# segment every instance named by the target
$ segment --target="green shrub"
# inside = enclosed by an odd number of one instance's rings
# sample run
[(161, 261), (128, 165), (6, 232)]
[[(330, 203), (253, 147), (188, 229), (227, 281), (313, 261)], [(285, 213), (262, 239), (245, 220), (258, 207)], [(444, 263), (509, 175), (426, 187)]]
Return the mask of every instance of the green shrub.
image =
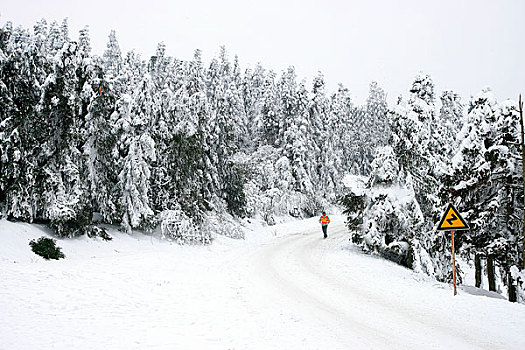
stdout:
[(55, 259), (57, 260), (66, 256), (61, 252), (61, 248), (56, 246), (56, 241), (53, 239), (45, 237), (40, 237), (37, 241), (31, 240), (29, 244), (33, 252), (41, 256), (47, 260), (51, 259)]

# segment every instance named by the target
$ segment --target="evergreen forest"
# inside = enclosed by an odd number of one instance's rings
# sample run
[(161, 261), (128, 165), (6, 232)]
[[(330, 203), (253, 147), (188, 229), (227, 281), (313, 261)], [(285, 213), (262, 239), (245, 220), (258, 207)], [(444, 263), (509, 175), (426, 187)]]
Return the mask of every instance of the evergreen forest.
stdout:
[(198, 49), (190, 61), (168, 56), (162, 42), (151, 57), (121, 52), (115, 32), (111, 32), (103, 55), (92, 53), (88, 27), (71, 37), (66, 19), (63, 23), (40, 21), (30, 30), (7, 23), (0, 33), (0, 215), (11, 220), (48, 224), (59, 237), (106, 236), (103, 224), (118, 225), (123, 231), (160, 229), (164, 236), (186, 242), (210, 243), (216, 234), (242, 239), (241, 220), (256, 218), (270, 225), (283, 216), (307, 218), (338, 205), (344, 207), (350, 239), (367, 252), (383, 256), (440, 281), (452, 281), (450, 234), (434, 230), (447, 204), (452, 202), (470, 224), (470, 230), (456, 233), (456, 253), (476, 268), (476, 285), (481, 284), (481, 274), (488, 274), (489, 288), (494, 291), (499, 280), (508, 288), (509, 299), (516, 301), (523, 278), (523, 186), (519, 104), (510, 100), (498, 101), (489, 87), (464, 100), (452, 90), (436, 91), (431, 75), (418, 73), (394, 106), (387, 103), (386, 92), (373, 81), (365, 104), (354, 103), (350, 91), (341, 84), (336, 91), (328, 91), (321, 72), (309, 82), (297, 75), (293, 66), (277, 73), (259, 64), (243, 70), (236, 55), (231, 57), (224, 46), (211, 62), (204, 62)]

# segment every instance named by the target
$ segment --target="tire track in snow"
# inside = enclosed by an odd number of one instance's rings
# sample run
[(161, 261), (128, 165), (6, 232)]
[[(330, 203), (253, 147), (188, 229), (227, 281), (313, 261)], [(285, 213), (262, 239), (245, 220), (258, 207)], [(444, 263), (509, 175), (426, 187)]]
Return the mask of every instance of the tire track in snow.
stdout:
[[(365, 303), (370, 310), (367, 314), (370, 318), (367, 322), (377, 323), (376, 316), (382, 314), (382, 318), (391, 320), (390, 324), (395, 327), (390, 328), (385, 326), (377, 329), (378, 332), (383, 332), (391, 338), (395, 338), (405, 342), (404, 347), (410, 348), (406, 342), (412, 340), (413, 349), (420, 349), (423, 344), (427, 348), (440, 349), (444, 347), (455, 349), (494, 349), (494, 344), (479, 341), (484, 338), (482, 334), (472, 335), (462, 332), (458, 329), (450, 326), (451, 322), (431, 313), (423, 313), (409, 302), (404, 304), (402, 300), (388, 297), (361, 287), (359, 281), (352, 283), (344, 280), (338, 275), (328, 269), (322, 269), (321, 265), (316, 265), (310, 257), (315, 250), (314, 243), (306, 244), (300, 254), (301, 262), (305, 266), (325, 284), (338, 289), (340, 294), (347, 293), (349, 298), (355, 298)], [(414, 339), (405, 338), (407, 328), (413, 330)], [(348, 310), (356, 306), (351, 303), (346, 303), (341, 303)], [(402, 333), (404, 338), (397, 337)], [(403, 328), (399, 329), (400, 324)], [(469, 330), (470, 334), (474, 332)]]
[[(434, 319), (437, 315), (422, 313), (410, 304), (388, 298), (356, 286), (323, 266), (319, 261), (313, 262), (313, 257), (322, 260), (322, 256), (333, 249), (330, 239), (325, 241), (320, 238), (320, 233), (304, 233), (282, 238), (264, 248), (259, 257), (260, 265), (258, 269), (274, 286), (275, 298), (285, 297), (294, 301), (289, 305), (296, 305), (295, 313), (307, 310), (312, 313), (304, 317), (317, 317), (322, 324), (326, 334), (335, 333), (343, 348), (353, 344), (365, 345), (371, 348), (407, 349), (409, 348), (420, 349), (423, 343), (426, 348), (440, 349), (447, 346), (457, 349), (471, 348), (492, 349), (495, 344), (482, 341), (483, 335), (471, 330), (462, 331), (448, 325), (447, 320)], [(344, 229), (332, 230), (331, 238), (345, 233)], [(407, 326), (415, 331), (407, 340)]]
[[(258, 268), (265, 280), (271, 282), (273, 289), (270, 293), (282, 303), (286, 304), (289, 312), (298, 314), (308, 322), (307, 326), (316, 329), (319, 337), (324, 337), (326, 341), (333, 341), (335, 348), (346, 349), (366, 346), (366, 348), (375, 349), (383, 348), (387, 343), (390, 349), (406, 349), (406, 346), (391, 339), (382, 336), (378, 330), (365, 324), (329, 301), (326, 291), (326, 286), (322, 286), (316, 276), (312, 277), (309, 272), (299, 268), (295, 246), (303, 247), (305, 238), (308, 243), (311, 239), (311, 235), (300, 234), (278, 239), (276, 243), (266, 247), (258, 257), (260, 264)], [(300, 278), (307, 276), (307, 281)], [(304, 314), (305, 310), (309, 314)]]

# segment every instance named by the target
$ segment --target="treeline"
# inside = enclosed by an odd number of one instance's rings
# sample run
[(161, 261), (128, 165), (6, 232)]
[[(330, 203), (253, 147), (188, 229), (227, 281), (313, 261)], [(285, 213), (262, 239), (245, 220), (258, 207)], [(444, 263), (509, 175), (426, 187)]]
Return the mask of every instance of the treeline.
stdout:
[(185, 228), (208, 232), (212, 230), (235, 236), (240, 233), (218, 226), (234, 217), (260, 216), (272, 225), (275, 215), (311, 216), (334, 201), (341, 190), (343, 174), (348, 171), (363, 174), (369, 172), (374, 146), (386, 143), (387, 131), (385, 92), (374, 83), (370, 87), (370, 96), (365, 106), (354, 106), (347, 89), (342, 86), (333, 94), (327, 94), (322, 73), (317, 74), (309, 89), (305, 81), (299, 81), (292, 66), (279, 75), (259, 65), (241, 72), (237, 57), (231, 61), (225, 49), (207, 65), (202, 62), (200, 50), (196, 50), (192, 60), (186, 61), (167, 56), (163, 43), (159, 44), (155, 55), (145, 60), (132, 51), (122, 55), (114, 32), (110, 33), (106, 49), (102, 56), (92, 55), (88, 28), (81, 30), (77, 39), (70, 39), (67, 22), (49, 24), (42, 20), (29, 30), (7, 23), (0, 33), (0, 206), (2, 215), (16, 220), (48, 222), (60, 236), (74, 236), (95, 231), (94, 221), (121, 225), (125, 231), (153, 228), (166, 221), (183, 223)]

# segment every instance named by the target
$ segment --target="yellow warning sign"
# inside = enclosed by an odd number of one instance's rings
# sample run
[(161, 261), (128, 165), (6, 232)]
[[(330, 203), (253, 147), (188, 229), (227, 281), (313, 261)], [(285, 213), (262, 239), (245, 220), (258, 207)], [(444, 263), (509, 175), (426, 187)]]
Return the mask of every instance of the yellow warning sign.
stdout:
[(449, 204), (442, 218), (437, 230), (468, 230), (469, 228), (467, 222), (463, 219), (459, 213), (452, 204)]

